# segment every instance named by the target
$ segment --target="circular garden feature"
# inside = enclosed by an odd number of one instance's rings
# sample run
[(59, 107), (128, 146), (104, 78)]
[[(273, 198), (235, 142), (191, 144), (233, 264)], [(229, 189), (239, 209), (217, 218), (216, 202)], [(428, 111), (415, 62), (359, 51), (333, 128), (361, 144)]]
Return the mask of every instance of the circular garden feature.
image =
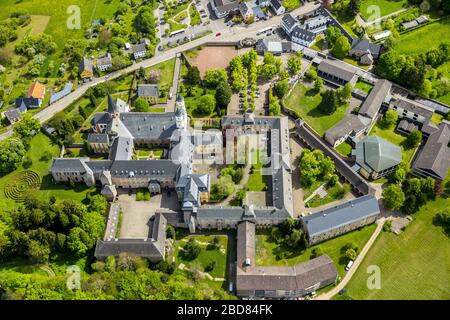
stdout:
[(4, 193), (7, 198), (17, 201), (23, 201), (26, 194), (30, 192), (31, 190), (39, 188), (41, 183), (41, 178), (36, 172), (32, 171), (23, 171), (13, 177), (9, 183), (5, 186)]

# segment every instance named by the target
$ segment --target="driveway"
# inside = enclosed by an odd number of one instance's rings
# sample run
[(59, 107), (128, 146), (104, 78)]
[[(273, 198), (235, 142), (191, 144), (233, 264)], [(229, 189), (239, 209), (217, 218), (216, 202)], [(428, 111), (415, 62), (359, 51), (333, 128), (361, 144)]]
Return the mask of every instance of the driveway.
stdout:
[(149, 221), (156, 211), (163, 209), (178, 210), (179, 206), (176, 194), (171, 191), (171, 197), (167, 196), (167, 193), (156, 195), (151, 197), (150, 201), (137, 201), (134, 192), (132, 195), (124, 194), (119, 195), (117, 203), (120, 207), (123, 213), (121, 229), (120, 234), (120, 238), (136, 238), (140, 239), (144, 238), (148, 238), (150, 221)]
[(304, 195), (303, 189), (301, 188), (300, 181), (300, 173), (299, 166), (300, 156), (303, 149), (298, 140), (294, 138), (290, 138), (291, 158), (293, 171), (292, 174), (293, 197), (294, 203), (294, 217), (298, 217), (302, 212), (307, 213), (305, 212), (310, 209), (305, 208), (303, 199)]

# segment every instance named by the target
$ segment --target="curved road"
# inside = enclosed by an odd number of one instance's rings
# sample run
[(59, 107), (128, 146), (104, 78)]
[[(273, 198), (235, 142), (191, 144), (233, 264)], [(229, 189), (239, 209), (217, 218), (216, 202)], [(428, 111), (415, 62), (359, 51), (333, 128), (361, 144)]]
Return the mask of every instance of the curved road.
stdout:
[[(225, 42), (229, 42), (238, 41), (246, 37), (252, 37), (256, 36), (257, 31), (261, 29), (272, 25), (276, 26), (280, 25), (282, 16), (276, 16), (268, 20), (256, 22), (247, 27), (236, 27), (232, 29), (228, 29), (221, 31), (221, 36), (217, 37), (213, 33), (166, 51), (152, 58), (141, 61), (121, 70), (99, 78), (96, 78), (92, 81), (78, 86), (72, 93), (37, 113), (33, 117), (39, 119), (41, 123), (48, 121), (57, 113), (63, 110), (74, 101), (84, 95), (88, 88), (94, 86), (107, 80), (115, 79), (121, 75), (129, 73), (139, 69), (141, 67), (146, 68), (171, 59), (176, 57), (176, 54), (196, 47), (208, 42), (216, 41)], [(306, 13), (315, 9), (320, 6), (312, 3), (308, 3), (290, 13), (295, 16)], [(12, 127), (8, 131), (0, 135), (0, 141), (6, 138), (13, 134)]]

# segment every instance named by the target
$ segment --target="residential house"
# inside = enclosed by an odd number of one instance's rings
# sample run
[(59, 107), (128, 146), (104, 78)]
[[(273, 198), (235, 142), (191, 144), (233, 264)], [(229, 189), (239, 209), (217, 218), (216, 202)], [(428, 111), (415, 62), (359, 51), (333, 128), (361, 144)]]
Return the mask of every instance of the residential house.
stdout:
[(246, 21), (246, 22), (252, 19), (254, 19), (254, 13), (249, 3), (244, 1), (240, 3), (238, 9), (244, 21)]
[(308, 244), (312, 245), (340, 235), (352, 231), (361, 227), (375, 222), (381, 212), (377, 200), (373, 195), (366, 195), (314, 213), (301, 218), (300, 220), (305, 231), (308, 237)]
[(435, 110), (430, 107), (426, 106), (422, 104), (399, 95), (394, 95), (389, 104), (389, 109), (394, 110), (398, 113), (400, 119), (408, 119), (415, 123), (420, 124), (424, 124), (430, 121)]
[(92, 59), (84, 57), (80, 63), (79, 70), (80, 78), (84, 81), (92, 80), (94, 76), (93, 63)]
[(360, 174), (367, 179), (378, 179), (390, 175), (395, 169), (397, 165), (401, 163), (402, 159), (402, 153), (401, 148), (377, 136), (370, 136), (358, 141), (355, 148), (352, 153), (356, 158), (356, 167)]
[(302, 28), (300, 26), (296, 25), (292, 32), (290, 36), (293, 43), (299, 44), (306, 47), (310, 47), (315, 40), (316, 36), (316, 34), (312, 32)]
[(51, 104), (57, 101), (70, 94), (72, 90), (73, 87), (73, 83), (71, 82), (67, 82), (64, 87), (61, 91), (57, 92), (50, 97), (50, 101), (49, 103)]
[(217, 18), (224, 18), (228, 16), (231, 12), (235, 12), (239, 11), (239, 1), (237, 0), (211, 0), (210, 3), (213, 10)]
[(26, 107), (22, 107), (16, 108), (12, 107), (12, 108), (7, 109), (3, 114), (11, 125), (19, 121), (22, 113), (24, 113), (28, 110), (27, 109)]
[(444, 180), (448, 173), (448, 169), (450, 168), (450, 122), (444, 119), (440, 124), (437, 131), (431, 133), (415, 161), (413, 165), (413, 174), (422, 177), (431, 177), (440, 181)]
[(15, 101), (15, 108), (24, 107), (27, 109), (33, 109), (38, 108), (42, 105), (41, 104), (40, 100), (35, 98), (30, 97), (27, 97), (23, 98), (17, 98)]
[(391, 97), (390, 92), (391, 92), (392, 84), (390, 81), (383, 79), (379, 79), (361, 106), (359, 112), (359, 114), (369, 118), (374, 121), (379, 112), (381, 107), (387, 106), (389, 101)]
[(360, 57), (360, 63), (363, 65), (368, 65), (368, 66), (373, 64), (374, 62), (374, 58), (370, 51), (368, 51)]
[(133, 55), (133, 58), (136, 60), (140, 58), (144, 58), (145, 57), (147, 52), (147, 48), (145, 44), (141, 43), (141, 44), (131, 46), (131, 50)]
[(285, 7), (282, 5), (281, 0), (270, 0), (270, 6), (275, 13), (276, 15), (280, 15), (285, 13)]
[(304, 22), (303, 28), (315, 34), (323, 33), (327, 28), (330, 21), (330, 17), (322, 15), (319, 15), (312, 18), (308, 19)]
[(41, 106), (43, 101), (44, 101), (46, 88), (45, 87), (44, 85), (38, 82), (35, 82), (35, 83), (31, 85), (28, 91), (27, 97), (30, 98), (37, 99), (39, 107)]
[(375, 60), (379, 57), (381, 49), (381, 45), (372, 43), (368, 40), (364, 38), (354, 38), (351, 44), (351, 46), (350, 55), (355, 56), (353, 57), (359, 58), (367, 54), (367, 52), (371, 52), (370, 53)]
[(101, 71), (104, 72), (112, 68), (112, 57), (110, 53), (106, 53), (106, 54), (98, 58), (96, 64), (97, 68)]
[(356, 138), (360, 136), (368, 130), (371, 120), (368, 118), (360, 115), (350, 114), (331, 128), (325, 132), (324, 138), (329, 144), (335, 148), (349, 138)]
[(281, 22), (281, 26), (282, 28), (288, 36), (290, 36), (292, 32), (298, 23), (298, 22), (291, 14), (287, 14), (283, 16)]
[(266, 7), (270, 6), (270, 0), (257, 0), (257, 3), (259, 7)]
[(137, 96), (142, 98), (146, 100), (151, 104), (156, 104), (158, 103), (159, 93), (158, 85), (152, 84), (138, 84), (137, 92)]

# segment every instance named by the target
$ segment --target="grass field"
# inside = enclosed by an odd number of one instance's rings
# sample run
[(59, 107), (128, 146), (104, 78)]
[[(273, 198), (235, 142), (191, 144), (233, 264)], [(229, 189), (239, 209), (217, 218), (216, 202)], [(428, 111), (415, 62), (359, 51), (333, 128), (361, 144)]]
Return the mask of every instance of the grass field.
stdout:
[(354, 88), (359, 89), (369, 94), (373, 87), (374, 86), (366, 82), (362, 81), (357, 81)]
[[(435, 213), (450, 206), (450, 199), (444, 199), (440, 198), (422, 207), (420, 211), (413, 215), (416, 220), (406, 227), (405, 231), (398, 235), (391, 233), (382, 232), (347, 286), (347, 294), (354, 299), (421, 299), (428, 300), (437, 299), (450, 300), (450, 294), (450, 239), (443, 233), (441, 228), (433, 225), (432, 220)], [(381, 270), (381, 290), (369, 290), (366, 285), (368, 275), (366, 271), (369, 265), (378, 265)]]
[(4, 190), (7, 184), (12, 182), (16, 175), (26, 170), (34, 171), (40, 176), (42, 182), (40, 188), (33, 190), (34, 194), (41, 199), (48, 199), (52, 196), (55, 196), (58, 200), (71, 199), (78, 201), (84, 200), (87, 192), (91, 192), (97, 190), (94, 188), (88, 188), (79, 184), (75, 185), (75, 188), (71, 188), (67, 185), (57, 184), (53, 183), (49, 171), (51, 164), (51, 160), (45, 161), (41, 159), (45, 152), (50, 151), (53, 157), (59, 157), (59, 147), (51, 142), (44, 134), (38, 133), (31, 141), (31, 147), (26, 156), (32, 159), (32, 166), (26, 169), (21, 166), (13, 172), (3, 176), (0, 179), (0, 210), (5, 209), (10, 209), (15, 206), (15, 201), (7, 198), (4, 193)]
[(330, 128), (345, 117), (346, 113), (346, 108), (342, 107), (338, 108), (332, 115), (325, 115), (320, 112), (317, 107), (321, 103), (322, 99), (321, 95), (314, 92), (309, 88), (301, 84), (297, 84), (292, 91), (291, 94), (284, 99), (284, 103), (286, 107), (295, 111), (299, 117), (303, 119), (315, 130), (321, 135), (322, 135)]
[[(344, 269), (347, 262), (348, 262), (341, 250), (344, 245), (350, 242), (352, 242), (358, 246), (360, 251), (372, 234), (377, 225), (373, 224), (363, 228), (360, 230), (356, 230), (310, 247), (305, 250), (293, 250), (289, 248), (281, 247), (271, 239), (269, 232), (262, 232), (257, 234), (256, 245), (256, 261), (257, 265), (270, 266), (290, 266), (310, 260), (312, 252), (316, 247), (321, 247), (324, 253), (330, 256), (330, 257), (334, 262), (339, 275), (342, 276), (346, 273)], [(277, 260), (276, 256), (279, 251), (284, 251), (288, 254), (286, 259)]]
[(375, 124), (369, 135), (376, 135), (396, 145), (401, 147), (402, 151), (402, 160), (405, 161), (410, 162), (415, 150), (414, 148), (410, 149), (405, 149), (404, 144), (406, 137), (396, 132), (395, 131), (395, 127), (394, 127), (390, 129), (385, 129), (381, 128), (378, 124)]
[[(450, 18), (446, 18), (439, 21), (427, 25), (409, 32), (401, 34), (395, 46), (395, 50), (401, 54), (417, 55), (418, 54), (423, 53), (437, 47), (441, 43), (445, 42), (450, 44), (450, 37), (446, 37), (442, 36), (450, 34)], [(420, 42), (416, 40), (420, 38)]]
[(176, 253), (176, 260), (178, 264), (182, 263), (188, 267), (197, 262), (201, 267), (203, 272), (204, 270), (211, 261), (216, 261), (216, 267), (212, 271), (208, 272), (212, 277), (222, 278), (226, 278), (227, 259), (228, 247), (228, 240), (227, 236), (219, 236), (220, 249), (209, 249), (207, 243), (213, 243), (214, 236), (206, 235), (202, 236), (187, 236), (176, 243), (177, 247), (184, 247), (188, 240), (192, 237), (197, 241), (202, 249), (198, 257), (193, 260), (189, 260), (185, 259), (181, 253), (181, 249), (177, 248)]
[(325, 190), (326, 188), (327, 195), (323, 198), (321, 198), (317, 195), (312, 198), (306, 205), (307, 207), (311, 208), (315, 208), (332, 202), (338, 200), (342, 199), (345, 195), (343, 188), (338, 182), (336, 185), (330, 188), (326, 187)]
[(362, 0), (360, 7), (360, 13), (363, 19), (367, 21), (375, 13), (368, 8), (371, 6), (377, 6), (380, 10), (380, 18), (384, 16), (400, 10), (404, 8), (408, 5), (408, 0)]
[(343, 142), (334, 149), (340, 154), (344, 156), (350, 156), (352, 151), (352, 148), (350, 144), (346, 141)]

